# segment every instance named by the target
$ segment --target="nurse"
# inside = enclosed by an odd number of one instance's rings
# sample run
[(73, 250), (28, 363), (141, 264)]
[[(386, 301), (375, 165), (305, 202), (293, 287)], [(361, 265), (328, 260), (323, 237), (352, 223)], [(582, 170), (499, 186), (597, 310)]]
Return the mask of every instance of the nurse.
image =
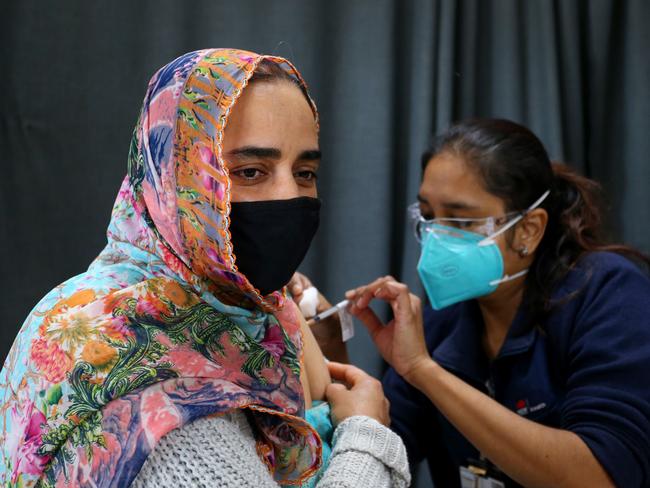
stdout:
[[(407, 287), (390, 276), (348, 292), (352, 313), (365, 324), (383, 357), (391, 366), (384, 378), (384, 387), (391, 404), (391, 427), (404, 438), (411, 463), (427, 460), (436, 487), (473, 486), (481, 478), (493, 478), (494, 486), (611, 486), (634, 487), (650, 485), (650, 279), (633, 261), (646, 266), (649, 258), (625, 246), (605, 246), (600, 239), (600, 215), (595, 204), (596, 183), (577, 175), (561, 164), (551, 163), (541, 142), (526, 128), (506, 120), (474, 120), (458, 123), (438, 138), (423, 158), (423, 177), (416, 205), (410, 209), (422, 248), (418, 271), (431, 305), (423, 306)], [(374, 299), (390, 303), (395, 318), (384, 324), (368, 306)]]

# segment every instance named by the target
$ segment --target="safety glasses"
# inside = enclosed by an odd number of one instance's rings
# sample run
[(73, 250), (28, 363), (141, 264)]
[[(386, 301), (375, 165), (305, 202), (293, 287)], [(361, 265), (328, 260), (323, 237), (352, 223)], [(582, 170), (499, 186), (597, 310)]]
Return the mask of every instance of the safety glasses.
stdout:
[(419, 203), (416, 202), (408, 206), (408, 214), (417, 240), (421, 242), (426, 233), (440, 231), (435, 226), (442, 226), (459, 230), (478, 234), (487, 237), (491, 235), (497, 231), (499, 227), (503, 225), (513, 218), (523, 213), (521, 212), (511, 212), (499, 217), (492, 216), (484, 218), (442, 218), (426, 219), (422, 216)]

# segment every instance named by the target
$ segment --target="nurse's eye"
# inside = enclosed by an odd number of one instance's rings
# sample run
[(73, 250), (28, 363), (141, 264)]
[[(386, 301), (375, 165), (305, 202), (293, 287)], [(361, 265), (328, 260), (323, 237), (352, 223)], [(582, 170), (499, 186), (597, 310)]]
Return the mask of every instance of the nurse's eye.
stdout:
[(457, 221), (455, 226), (460, 229), (469, 229), (473, 227), (476, 223), (477, 222), (471, 221)]
[(245, 168), (232, 171), (230, 172), (241, 179), (252, 181), (260, 178), (265, 175), (262, 171), (256, 168)]
[(457, 218), (443, 218), (442, 221), (443, 225), (457, 229), (462, 230), (471, 230), (475, 226), (476, 222), (469, 220), (464, 220)]
[(419, 208), (421, 209), (419, 209), (421, 217), (425, 220), (433, 220), (435, 217), (434, 213), (430, 211), (426, 211), (422, 209), (422, 207)]

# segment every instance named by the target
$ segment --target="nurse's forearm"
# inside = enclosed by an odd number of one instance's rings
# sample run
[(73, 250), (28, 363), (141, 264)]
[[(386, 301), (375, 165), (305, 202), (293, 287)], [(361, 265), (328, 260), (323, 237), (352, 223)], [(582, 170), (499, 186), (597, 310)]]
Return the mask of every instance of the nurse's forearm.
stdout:
[(614, 486), (610, 478), (583, 441), (573, 432), (548, 427), (526, 419), (509, 410), (478, 390), (472, 387), (431, 360), (423, 363), (404, 379), (425, 394), (438, 409), (474, 446), (511, 478), (526, 486), (533, 487)]

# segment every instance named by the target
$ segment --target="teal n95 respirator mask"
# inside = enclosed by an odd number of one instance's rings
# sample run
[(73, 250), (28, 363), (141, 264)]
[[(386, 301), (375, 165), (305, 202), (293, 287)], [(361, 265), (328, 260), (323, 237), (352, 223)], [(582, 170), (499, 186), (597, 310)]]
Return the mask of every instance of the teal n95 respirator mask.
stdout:
[[(499, 247), (494, 239), (511, 228), (529, 212), (539, 206), (548, 195), (547, 191), (524, 212), (518, 212), (497, 231), (495, 231), (498, 219), (491, 217), (484, 219), (439, 219), (425, 220), (420, 215), (417, 225), (417, 234), (421, 239), (422, 248), (417, 270), (433, 309), (438, 310), (459, 302), (487, 295), (495, 291), (499, 284), (519, 277), (527, 273), (527, 268), (510, 276), (504, 274), (504, 263)], [(414, 207), (409, 211), (414, 212)]]

